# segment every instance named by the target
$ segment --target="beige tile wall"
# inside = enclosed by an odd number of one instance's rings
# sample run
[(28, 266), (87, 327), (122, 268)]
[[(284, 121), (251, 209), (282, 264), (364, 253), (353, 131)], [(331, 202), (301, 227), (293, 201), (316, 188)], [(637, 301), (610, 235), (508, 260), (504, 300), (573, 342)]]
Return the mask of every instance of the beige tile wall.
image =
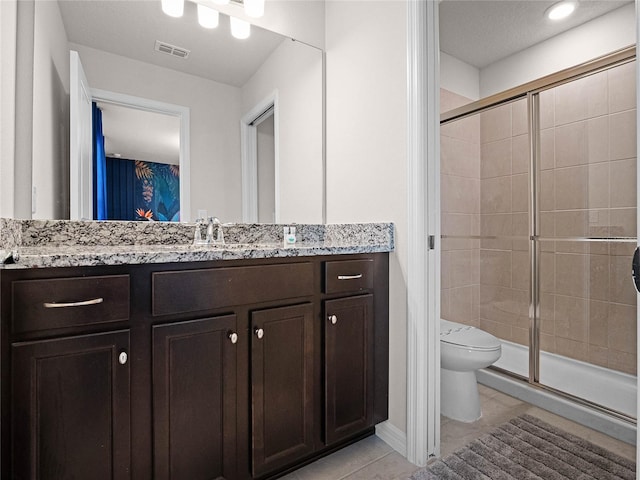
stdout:
[[(441, 130), (441, 208), (442, 234), (459, 237), (478, 236), (480, 232), (480, 121), (476, 116), (443, 126)], [(480, 247), (478, 239), (443, 239), (442, 246), (441, 287), (441, 316), (446, 319), (476, 326), (479, 324), (480, 264), (479, 257)], [(441, 89), (441, 111), (447, 111), (471, 102), (466, 98)]]
[[(480, 327), (504, 339), (527, 345), (529, 341), (529, 244), (529, 142), (525, 99), (443, 126), (441, 134), (442, 235), (482, 235), (483, 240), (451, 239), (443, 241), (442, 268), (442, 317)], [(540, 96), (540, 234), (544, 237), (601, 237), (636, 236), (636, 122), (635, 63), (631, 63), (542, 92)], [(541, 292), (541, 345), (544, 350), (629, 373), (636, 373), (635, 293), (629, 275), (633, 245), (613, 242), (587, 243), (550, 240), (541, 242), (540, 278)], [(470, 101), (442, 89), (441, 96), (442, 111), (447, 111)]]
[(501, 338), (526, 345), (529, 343), (529, 255), (528, 250), (529, 212), (529, 137), (526, 98), (480, 113), (481, 131), (481, 164), (489, 166), (481, 169), (481, 236), (498, 238), (483, 238), (481, 242), (480, 259), (480, 327)]

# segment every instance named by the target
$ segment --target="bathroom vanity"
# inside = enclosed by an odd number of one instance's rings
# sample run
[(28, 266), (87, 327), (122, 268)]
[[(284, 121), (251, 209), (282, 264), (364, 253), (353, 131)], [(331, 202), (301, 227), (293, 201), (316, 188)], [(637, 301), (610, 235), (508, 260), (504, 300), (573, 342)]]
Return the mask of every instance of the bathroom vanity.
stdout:
[(274, 244), (244, 244), (212, 247), (154, 246), (104, 247), (78, 246), (63, 255), (61, 246), (16, 248), (13, 261), (0, 271), (2, 411), (2, 478), (171, 479), (226, 479), (275, 478), (296, 467), (372, 433), (374, 425), (388, 418), (388, 253), (393, 247), (392, 233), (386, 244), (331, 241), (301, 243), (293, 249)]

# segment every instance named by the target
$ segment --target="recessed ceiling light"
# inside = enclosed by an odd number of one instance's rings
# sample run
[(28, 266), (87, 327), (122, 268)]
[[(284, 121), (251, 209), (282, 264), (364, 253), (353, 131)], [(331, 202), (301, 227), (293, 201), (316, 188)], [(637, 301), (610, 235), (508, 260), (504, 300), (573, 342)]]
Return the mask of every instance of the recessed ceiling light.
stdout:
[(577, 1), (562, 1), (555, 4), (548, 8), (545, 13), (546, 17), (554, 21), (563, 19), (568, 17), (573, 13), (577, 6)]

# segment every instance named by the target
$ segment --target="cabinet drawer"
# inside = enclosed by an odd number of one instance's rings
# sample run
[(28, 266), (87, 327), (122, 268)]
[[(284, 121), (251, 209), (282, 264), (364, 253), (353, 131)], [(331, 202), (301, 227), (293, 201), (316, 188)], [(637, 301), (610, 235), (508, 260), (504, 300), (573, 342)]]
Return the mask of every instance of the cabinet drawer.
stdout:
[(373, 288), (373, 260), (368, 259), (362, 260), (354, 260), (332, 261), (325, 263), (325, 271), (324, 292), (328, 294), (354, 292)]
[(17, 333), (122, 321), (129, 319), (129, 275), (114, 275), (110, 276), (79, 277), (59, 279), (27, 280), (12, 282), (12, 331)]
[(152, 282), (152, 312), (155, 316), (202, 311), (231, 306), (264, 302), (313, 295), (313, 264), (309, 262), (301, 263), (243, 267), (238, 267), (153, 273)]

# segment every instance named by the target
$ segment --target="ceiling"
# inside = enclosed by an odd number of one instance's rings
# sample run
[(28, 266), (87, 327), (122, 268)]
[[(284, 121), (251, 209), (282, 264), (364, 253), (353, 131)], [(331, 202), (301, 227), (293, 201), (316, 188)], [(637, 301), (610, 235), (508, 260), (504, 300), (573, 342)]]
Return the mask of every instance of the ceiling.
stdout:
[[(244, 85), (258, 68), (286, 37), (252, 25), (250, 38), (240, 41), (230, 35), (229, 16), (220, 14), (220, 25), (215, 29), (204, 29), (197, 22), (197, 5), (190, 1), (185, 2), (184, 16), (180, 18), (169, 17), (162, 12), (160, 0), (58, 0), (63, 21), (69, 42), (76, 43), (163, 67), (169, 68), (238, 87)], [(157, 40), (192, 51), (186, 60), (155, 51), (155, 44)]]
[(105, 152), (107, 156), (115, 156), (119, 155), (123, 158), (163, 163), (180, 164), (180, 119), (176, 116), (146, 111), (105, 102), (98, 102), (98, 106), (102, 111), (103, 134), (105, 138)]
[[(220, 14), (220, 26), (210, 31), (197, 24), (196, 4), (190, 1), (185, 2), (185, 15), (181, 18), (172, 18), (162, 12), (159, 0), (58, 0), (63, 20), (69, 41), (160, 66), (174, 69), (234, 86), (242, 86), (281, 42), (286, 38), (253, 25), (250, 39), (238, 40), (230, 35), (228, 17)], [(550, 22), (544, 15), (545, 10), (558, 0), (442, 0), (440, 7), (440, 39), (442, 51), (478, 68), (482, 68), (504, 58), (627, 4), (634, 0), (581, 0), (578, 9), (569, 19), (561, 22)], [(192, 51), (188, 59), (178, 58), (154, 51), (156, 39)]]
[(581, 0), (574, 14), (564, 21), (552, 22), (544, 16), (545, 10), (559, 0), (443, 0), (440, 4), (440, 49), (446, 53), (480, 69), (509, 56), (625, 5), (633, 0)]

